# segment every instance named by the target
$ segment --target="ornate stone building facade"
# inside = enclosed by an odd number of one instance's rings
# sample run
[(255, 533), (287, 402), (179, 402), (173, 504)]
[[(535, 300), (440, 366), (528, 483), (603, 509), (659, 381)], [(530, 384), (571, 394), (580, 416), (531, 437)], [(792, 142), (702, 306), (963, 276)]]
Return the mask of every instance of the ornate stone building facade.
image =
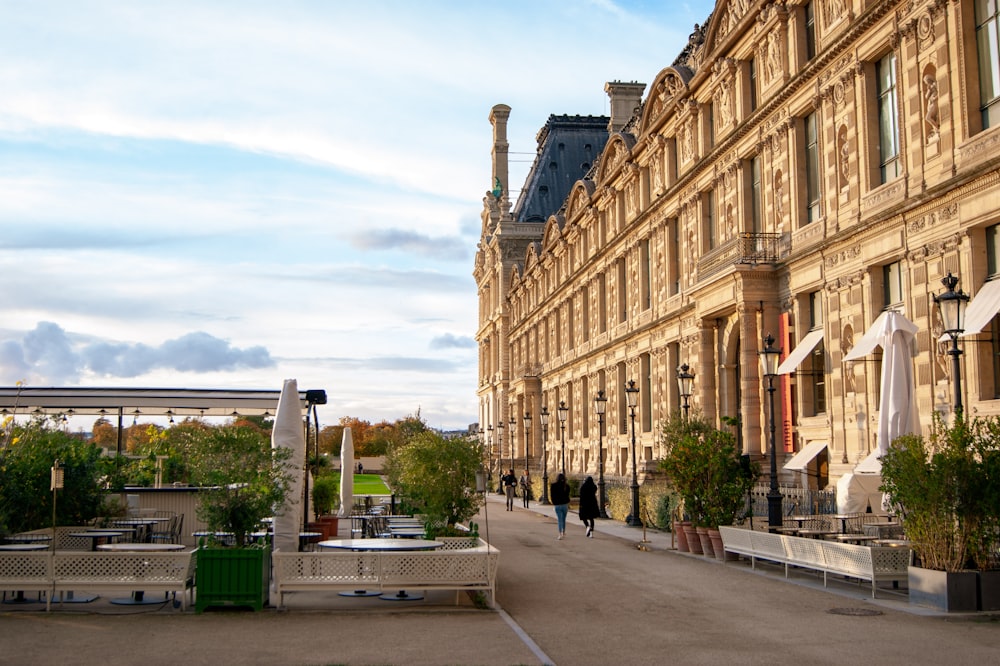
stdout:
[[(850, 471), (873, 450), (880, 399), (879, 354), (852, 362), (843, 359), (885, 308), (900, 311), (919, 328), (914, 366), (920, 420), (926, 432), (934, 411), (950, 411), (954, 384), (934, 297), (949, 271), (959, 278), (983, 324), (963, 337), (962, 373), (965, 410), (980, 414), (1000, 414), (1000, 326), (992, 302), (1000, 289), (988, 279), (1000, 272), (1000, 48), (996, 5), (968, 0), (855, 0), (767, 1), (722, 1), (673, 63), (661, 70), (627, 122), (615, 119), (615, 86), (637, 84), (607, 84), (613, 101), (608, 141), (590, 171), (574, 183), (562, 206), (543, 223), (518, 222), (505, 195), (487, 196), (474, 273), (480, 295), (480, 424), (493, 427), (490, 443), (497, 452), (496, 426), (507, 426), (502, 453), (538, 468), (543, 440), (537, 416), (544, 406), (551, 413), (547, 441), (550, 473), (560, 469), (563, 441), (569, 474), (596, 474), (601, 443), (608, 475), (630, 474), (631, 421), (624, 388), (631, 379), (640, 390), (634, 428), (640, 472), (663, 454), (658, 423), (682, 407), (676, 380), (678, 365), (688, 364), (696, 374), (691, 406), (717, 422), (734, 416), (744, 452), (760, 458), (768, 454), (767, 395), (758, 360), (762, 337), (771, 332), (794, 367), (775, 382), (779, 463), (808, 450), (800, 472), (783, 471), (782, 481), (823, 487)], [(506, 185), (506, 117), (509, 107), (494, 107), (494, 174)], [(593, 400), (599, 390), (607, 394), (606, 433), (600, 438)], [(559, 404), (567, 408), (565, 424), (556, 417)]]

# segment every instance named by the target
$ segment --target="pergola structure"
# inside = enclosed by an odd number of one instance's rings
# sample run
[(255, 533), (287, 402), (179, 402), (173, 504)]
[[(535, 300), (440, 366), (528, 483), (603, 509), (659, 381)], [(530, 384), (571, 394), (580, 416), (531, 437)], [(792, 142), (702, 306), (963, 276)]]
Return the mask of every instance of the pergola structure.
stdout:
[[(117, 415), (121, 421), (124, 416), (165, 416), (171, 418), (194, 416), (233, 417), (255, 415), (274, 416), (281, 390), (168, 389), (158, 388), (122, 388), (0, 387), (0, 412), (3, 416), (20, 414), (31, 415), (61, 415), (70, 416), (91, 414), (106, 417)], [(326, 395), (324, 390), (299, 391), (299, 398), (304, 414), (315, 404), (326, 404)]]

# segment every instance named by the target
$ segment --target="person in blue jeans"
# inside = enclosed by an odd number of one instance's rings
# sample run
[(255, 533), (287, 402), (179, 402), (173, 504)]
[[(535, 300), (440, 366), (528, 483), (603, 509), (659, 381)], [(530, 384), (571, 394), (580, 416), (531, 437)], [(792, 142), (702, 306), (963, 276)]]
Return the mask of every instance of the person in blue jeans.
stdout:
[(550, 487), (550, 497), (556, 513), (558, 525), (558, 540), (564, 539), (566, 522), (570, 499), (570, 489), (564, 474), (560, 473)]

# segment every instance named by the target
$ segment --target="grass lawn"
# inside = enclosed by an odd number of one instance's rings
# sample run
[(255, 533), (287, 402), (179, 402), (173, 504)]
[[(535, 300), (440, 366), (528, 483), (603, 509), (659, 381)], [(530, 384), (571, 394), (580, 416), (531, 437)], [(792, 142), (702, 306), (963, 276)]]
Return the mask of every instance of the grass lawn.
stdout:
[[(355, 495), (391, 495), (390, 491), (384, 483), (379, 475), (373, 474), (360, 474), (354, 473), (354, 487), (353, 491)], [(332, 473), (339, 488), (340, 478), (340, 472), (334, 471)]]

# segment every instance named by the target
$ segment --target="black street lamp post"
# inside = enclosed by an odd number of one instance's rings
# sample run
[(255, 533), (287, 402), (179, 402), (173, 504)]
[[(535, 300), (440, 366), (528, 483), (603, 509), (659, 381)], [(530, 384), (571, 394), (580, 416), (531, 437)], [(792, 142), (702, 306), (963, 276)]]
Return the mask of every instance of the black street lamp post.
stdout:
[(526, 412), (523, 417), (524, 433), (524, 441), (525, 469), (530, 471), (530, 450), (531, 446), (530, 431), (532, 420), (531, 412)]
[(542, 456), (543, 472), (542, 477), (543, 485), (542, 490), (541, 505), (549, 505), (548, 489), (547, 447), (547, 432), (550, 413), (547, 411), (547, 406), (543, 406), (540, 413), (540, 420), (543, 434), (542, 439), (543, 449)]
[(487, 455), (488, 459), (487, 480), (490, 484), (492, 480), (493, 460), (493, 425), (489, 424), (487, 427), (487, 436), (488, 446)]
[(606, 507), (607, 502), (605, 485), (604, 472), (603, 438), (604, 422), (607, 404), (607, 398), (604, 391), (600, 390), (594, 400), (595, 407), (595, 411), (598, 417), (599, 425), (599, 483), (598, 481), (599, 494), (600, 518), (608, 518)]
[(514, 435), (516, 431), (516, 419), (512, 414), (509, 421), (509, 434), (510, 469), (514, 470)]
[(689, 413), (689, 400), (693, 391), (693, 381), (695, 377), (694, 373), (690, 371), (689, 365), (685, 363), (678, 367), (677, 379), (679, 388), (679, 393), (683, 400), (683, 407), (685, 420), (687, 420)]
[(504, 494), (503, 485), (502, 453), (503, 443), (503, 434), (504, 424), (502, 420), (499, 420), (496, 426), (498, 440), (497, 457), (498, 485), (497, 494)]
[(568, 414), (569, 408), (565, 405), (565, 401), (560, 401), (559, 407), (557, 409), (557, 415), (560, 425), (561, 453), (561, 471), (564, 476), (566, 471), (565, 456), (565, 425)]
[(964, 320), (965, 310), (970, 297), (961, 290), (955, 291), (959, 279), (949, 272), (941, 281), (948, 291), (938, 296), (933, 297), (938, 306), (941, 314), (945, 333), (951, 337), (952, 347), (948, 352), (952, 357), (955, 396), (954, 403), (954, 410), (957, 418), (963, 411), (960, 368), (960, 356), (962, 352), (958, 345), (958, 339), (964, 331)]
[(640, 517), (639, 488), (637, 477), (637, 468), (635, 422), (635, 412), (637, 404), (639, 389), (631, 378), (627, 383), (625, 390), (627, 402), (630, 412), (631, 426), (632, 430), (631, 441), (632, 476), (631, 492), (632, 498), (632, 506), (630, 515), (626, 518), (626, 524), (635, 527), (642, 527), (642, 522)]
[(770, 446), (770, 467), (769, 490), (767, 495), (768, 509), (768, 523), (771, 531), (783, 525), (782, 506), (783, 499), (778, 484), (777, 471), (774, 396), (774, 379), (777, 374), (781, 350), (773, 348), (774, 338), (769, 333), (764, 340), (765, 346), (763, 350), (759, 352), (763, 373), (768, 383), (770, 425), (769, 423)]

